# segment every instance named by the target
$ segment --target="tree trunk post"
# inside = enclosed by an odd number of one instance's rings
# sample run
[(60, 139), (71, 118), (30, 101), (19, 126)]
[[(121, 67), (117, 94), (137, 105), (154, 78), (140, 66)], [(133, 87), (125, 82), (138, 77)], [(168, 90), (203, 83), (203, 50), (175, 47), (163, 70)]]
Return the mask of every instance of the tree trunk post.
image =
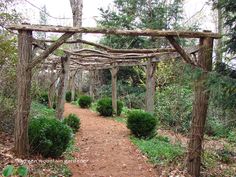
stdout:
[(55, 85), (54, 81), (56, 76), (55, 70), (56, 70), (57, 63), (53, 63), (51, 68), (50, 79), (51, 84), (50, 84), (48, 96), (48, 106), (49, 108), (53, 108), (54, 94), (55, 96), (54, 92), (55, 94)]
[(90, 96), (93, 100), (94, 98), (94, 94), (95, 96), (94, 92), (95, 88), (95, 70), (91, 70), (89, 71), (90, 73), (90, 85), (89, 90)]
[(77, 73), (73, 72), (71, 74), (71, 84), (70, 82), (71, 86), (70, 90), (71, 88), (71, 100), (74, 101), (75, 101), (75, 74)]
[(146, 111), (152, 114), (154, 114), (154, 106), (155, 90), (155, 83), (156, 79), (155, 75), (156, 69), (156, 63), (152, 63), (151, 60), (152, 59), (149, 59), (146, 67), (146, 99), (145, 97), (146, 105)]
[(68, 55), (64, 57), (61, 57), (62, 72), (61, 72), (59, 84), (58, 91), (57, 104), (56, 111), (56, 115), (59, 120), (62, 120), (63, 118), (64, 107), (65, 101), (66, 90), (68, 85), (68, 79), (69, 81), (68, 75), (69, 77), (69, 72), (70, 56)]
[(28, 129), (29, 114), (30, 110), (31, 102), (31, 98), (30, 94), (31, 84), (32, 73), (31, 69), (27, 70), (27, 67), (32, 60), (32, 31), (19, 31), (18, 40), (18, 53), (19, 57), (17, 67), (17, 83), (18, 87), (17, 100), (17, 112), (15, 121), (14, 140), (15, 142), (14, 147), (16, 155), (19, 157), (23, 156), (28, 155), (29, 150)]
[(195, 81), (194, 88), (194, 99), (193, 106), (192, 121), (190, 134), (190, 138), (188, 148), (188, 159), (187, 164), (188, 172), (191, 176), (198, 177), (200, 176), (201, 158), (202, 145), (204, 134), (204, 127), (206, 119), (208, 106), (209, 95), (209, 91), (207, 91), (207, 87), (205, 82), (207, 81), (207, 71), (211, 71), (212, 69), (212, 58), (213, 42), (213, 38), (200, 38), (200, 47), (198, 60), (198, 64), (203, 70), (201, 76)]
[(117, 75), (119, 68), (115, 66), (114, 67), (113, 66), (111, 70), (110, 70), (112, 78), (112, 107), (115, 115), (117, 115)]

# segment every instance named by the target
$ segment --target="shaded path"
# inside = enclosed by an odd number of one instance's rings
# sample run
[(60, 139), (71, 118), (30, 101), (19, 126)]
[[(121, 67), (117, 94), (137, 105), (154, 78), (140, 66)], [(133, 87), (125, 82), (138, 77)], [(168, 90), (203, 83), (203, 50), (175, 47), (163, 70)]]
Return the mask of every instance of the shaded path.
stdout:
[(123, 124), (107, 118), (103, 118), (97, 115), (98, 114), (86, 109), (81, 109), (76, 106), (69, 104), (65, 104), (65, 115), (68, 115), (69, 113), (73, 113), (80, 117), (81, 121), (81, 128), (79, 132), (76, 136), (76, 142), (80, 149), (80, 152), (75, 157), (80, 160), (75, 164), (70, 164), (69, 166), (75, 177), (153, 177), (158, 176), (155, 170), (152, 165), (148, 163), (146, 157), (142, 156), (141, 154), (129, 140), (129, 132), (125, 125)]

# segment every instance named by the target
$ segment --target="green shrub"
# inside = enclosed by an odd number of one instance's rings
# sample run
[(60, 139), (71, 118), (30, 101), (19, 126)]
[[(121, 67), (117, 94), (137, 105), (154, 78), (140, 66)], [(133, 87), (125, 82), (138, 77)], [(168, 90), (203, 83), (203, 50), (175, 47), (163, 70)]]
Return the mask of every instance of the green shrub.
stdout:
[[(66, 94), (65, 98), (66, 102), (70, 102), (73, 101), (72, 99), (72, 95), (71, 91), (67, 91), (69, 92), (66, 92)], [(75, 93), (74, 97), (74, 101), (75, 100), (77, 100), (78, 96), (77, 93)]]
[(229, 133), (230, 129), (221, 122), (220, 121), (215, 119), (211, 117), (207, 117), (209, 118), (206, 121), (205, 129), (205, 133), (210, 136), (222, 137), (226, 137)]
[(78, 101), (78, 103), (81, 108), (86, 108), (90, 107), (92, 102), (92, 98), (90, 96), (84, 95), (80, 97)]
[(67, 91), (69, 92), (66, 92), (66, 94), (65, 98), (66, 102), (71, 102), (72, 100), (71, 96), (72, 97), (71, 91)]
[(148, 113), (140, 110), (133, 110), (128, 113), (127, 126), (136, 137), (142, 138), (146, 138), (154, 136), (156, 132), (157, 120), (155, 117)]
[(236, 129), (233, 130), (228, 133), (228, 135), (227, 140), (232, 143), (236, 143)]
[(39, 118), (34, 118), (30, 120), (29, 129), (29, 137), (30, 147), (31, 153), (41, 154), (42, 156), (47, 157), (53, 157), (53, 158), (61, 156), (68, 146), (70, 141), (72, 138), (72, 131), (69, 127), (58, 120), (50, 118), (41, 117)]
[(46, 106), (48, 106), (48, 102), (49, 102), (48, 98), (48, 94), (46, 93), (41, 93), (38, 97), (38, 99), (39, 103), (44, 104)]
[(56, 110), (57, 104), (56, 102), (53, 102), (52, 108), (55, 110)]
[[(112, 116), (113, 112), (112, 103), (112, 99), (110, 98), (102, 98), (104, 99), (100, 99), (97, 103), (97, 105), (96, 110), (103, 116)], [(117, 101), (117, 115), (120, 115), (122, 111), (123, 107), (123, 103), (121, 101)]]
[(123, 102), (119, 101), (117, 101), (117, 115), (119, 116), (121, 114), (124, 104), (123, 106)]
[(159, 118), (162, 125), (165, 125), (175, 131), (182, 133), (188, 133), (192, 116), (192, 107), (193, 97), (192, 90), (187, 86), (180, 86), (176, 84), (175, 84), (167, 86), (163, 89), (156, 92), (156, 98), (155, 113), (158, 118)]
[(65, 124), (69, 126), (73, 131), (75, 133), (79, 130), (80, 126), (80, 119), (74, 114), (69, 114), (69, 116), (64, 119), (63, 122)]
[(97, 103), (97, 107), (96, 110), (103, 116), (112, 116), (113, 111), (112, 106), (112, 100), (109, 98), (102, 98), (104, 99), (100, 99)]

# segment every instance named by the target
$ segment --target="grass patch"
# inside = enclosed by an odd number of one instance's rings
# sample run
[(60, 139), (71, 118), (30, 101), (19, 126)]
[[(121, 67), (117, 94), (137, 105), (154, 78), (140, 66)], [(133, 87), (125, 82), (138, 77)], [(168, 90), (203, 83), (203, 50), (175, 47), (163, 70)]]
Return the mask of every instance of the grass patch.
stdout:
[(115, 119), (114, 117), (115, 121), (120, 122), (126, 124), (127, 122), (127, 118), (121, 117), (115, 117)]
[(50, 109), (46, 106), (35, 101), (33, 101), (31, 105), (30, 116), (31, 117), (40, 117), (55, 118), (55, 111), (54, 109)]
[(77, 100), (75, 101), (69, 102), (73, 105), (79, 106), (78, 105)]
[(131, 140), (141, 151), (143, 153), (149, 158), (152, 163), (162, 165), (167, 165), (172, 162), (175, 161), (176, 161), (176, 159), (184, 155), (184, 149), (179, 145), (171, 144), (168, 138), (167, 137), (157, 136), (151, 139), (139, 139), (132, 136), (131, 139)]
[(91, 110), (94, 112), (97, 112), (96, 108), (97, 106), (97, 102), (92, 102), (90, 109)]

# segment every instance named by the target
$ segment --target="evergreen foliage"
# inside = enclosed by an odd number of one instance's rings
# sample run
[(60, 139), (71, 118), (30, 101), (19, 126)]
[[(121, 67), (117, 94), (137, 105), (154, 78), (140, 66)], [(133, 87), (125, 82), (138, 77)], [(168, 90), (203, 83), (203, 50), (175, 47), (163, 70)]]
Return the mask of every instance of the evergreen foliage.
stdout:
[[(112, 116), (112, 115), (114, 111), (112, 107), (112, 99), (110, 98), (103, 98), (99, 100), (98, 100), (96, 109), (100, 114), (101, 115), (107, 117)], [(123, 105), (123, 103), (122, 102), (118, 100), (117, 103), (117, 115), (120, 115), (122, 111)]]
[(63, 123), (69, 126), (73, 131), (73, 133), (75, 133), (79, 130), (80, 126), (80, 119), (74, 114), (69, 114), (63, 121)]
[(72, 138), (72, 131), (69, 127), (58, 120), (44, 117), (40, 117), (38, 118), (34, 118), (30, 120), (29, 129), (29, 141), (31, 153), (36, 154), (40, 154), (45, 157), (54, 157), (52, 158), (60, 157), (64, 151), (65, 151), (68, 146), (70, 141)]
[(153, 137), (156, 133), (157, 120), (155, 117), (148, 113), (141, 110), (133, 110), (128, 113), (127, 126), (136, 137), (142, 138), (146, 138)]
[(81, 96), (78, 101), (79, 106), (82, 108), (89, 108), (91, 106), (92, 102), (92, 98), (90, 96), (84, 95), (85, 96)]
[(213, 0), (215, 8), (217, 8), (221, 10), (223, 15), (224, 20), (224, 24), (226, 32), (225, 34), (230, 38), (226, 41), (227, 45), (226, 51), (233, 53), (236, 53), (236, 16), (236, 5), (235, 0)]

